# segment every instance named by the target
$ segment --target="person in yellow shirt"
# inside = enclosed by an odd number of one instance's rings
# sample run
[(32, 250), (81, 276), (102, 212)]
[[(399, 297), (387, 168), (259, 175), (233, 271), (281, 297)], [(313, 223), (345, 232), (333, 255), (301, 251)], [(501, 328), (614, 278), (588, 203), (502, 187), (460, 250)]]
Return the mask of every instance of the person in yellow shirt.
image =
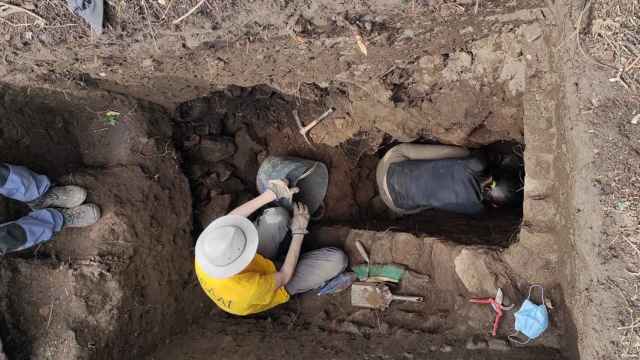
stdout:
[[(202, 288), (218, 307), (229, 313), (242, 316), (265, 311), (288, 301), (290, 296), (321, 287), (326, 282), (345, 270), (348, 262), (346, 254), (337, 248), (323, 248), (300, 254), (310, 216), (306, 205), (299, 203), (293, 203), (293, 219), (285, 207), (267, 208), (254, 224), (247, 218), (263, 206), (277, 200), (292, 200), (293, 195), (300, 190), (295, 187), (289, 188), (287, 180), (271, 180), (268, 184), (268, 189), (257, 197), (233, 210), (229, 214), (212, 221), (198, 238), (195, 249), (195, 271)], [(291, 229), (291, 242), (282, 265), (277, 269), (275, 264), (280, 246)]]

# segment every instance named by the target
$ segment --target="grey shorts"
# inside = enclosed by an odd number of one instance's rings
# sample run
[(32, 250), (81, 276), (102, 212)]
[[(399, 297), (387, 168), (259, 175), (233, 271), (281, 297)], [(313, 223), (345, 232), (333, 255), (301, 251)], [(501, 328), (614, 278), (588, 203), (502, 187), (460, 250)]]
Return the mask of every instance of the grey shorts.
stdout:
[[(289, 283), (284, 287), (291, 296), (321, 287), (328, 281), (345, 270), (348, 264), (348, 258), (342, 250), (332, 247), (326, 247), (301, 254), (293, 276)], [(255, 224), (258, 230), (259, 240), (258, 253), (275, 262), (278, 255), (278, 249), (285, 238), (289, 229), (291, 218), (287, 209), (280, 207), (273, 207), (265, 210), (261, 216), (257, 219)]]

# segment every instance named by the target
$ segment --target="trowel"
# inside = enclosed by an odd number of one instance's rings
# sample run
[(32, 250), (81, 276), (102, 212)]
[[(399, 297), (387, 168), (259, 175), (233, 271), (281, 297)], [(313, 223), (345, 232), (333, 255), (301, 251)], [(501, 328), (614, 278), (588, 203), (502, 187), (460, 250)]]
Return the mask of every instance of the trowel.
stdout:
[(389, 307), (389, 306), (392, 301), (425, 302), (423, 297), (393, 295), (388, 286), (382, 284), (364, 283), (354, 283), (351, 288), (351, 302), (353, 306), (384, 310)]

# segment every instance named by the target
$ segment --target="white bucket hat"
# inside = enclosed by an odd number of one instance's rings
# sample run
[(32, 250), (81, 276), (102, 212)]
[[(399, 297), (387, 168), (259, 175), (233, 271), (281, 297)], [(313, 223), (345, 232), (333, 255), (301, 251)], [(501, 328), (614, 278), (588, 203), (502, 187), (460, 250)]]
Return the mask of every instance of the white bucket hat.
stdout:
[(195, 258), (205, 273), (215, 278), (227, 278), (239, 273), (249, 265), (257, 253), (258, 241), (258, 233), (256, 228), (253, 223), (244, 217), (236, 215), (226, 215), (215, 220), (207, 226), (198, 238), (195, 248)]

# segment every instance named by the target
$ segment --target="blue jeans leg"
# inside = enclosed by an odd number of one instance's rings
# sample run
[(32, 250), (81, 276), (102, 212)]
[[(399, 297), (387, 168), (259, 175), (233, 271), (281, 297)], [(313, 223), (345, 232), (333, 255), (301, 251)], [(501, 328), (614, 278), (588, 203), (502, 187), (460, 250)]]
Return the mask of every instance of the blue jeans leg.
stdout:
[(60, 231), (64, 224), (64, 219), (62, 213), (54, 209), (40, 209), (32, 212), (28, 215), (14, 222), (11, 222), (0, 225), (0, 253), (3, 254), (23, 250), (41, 243), (43, 243), (51, 239), (55, 233)]
[(33, 201), (46, 193), (49, 189), (51, 185), (49, 178), (46, 176), (35, 173), (25, 167), (7, 164), (0, 164), (0, 167), (4, 167), (4, 171), (0, 169), (0, 173), (4, 172), (6, 175), (6, 169), (8, 169), (8, 175), (4, 183), (0, 182), (0, 195), (23, 202)]
[[(56, 232), (61, 230), (64, 222), (62, 214), (54, 209), (43, 209), (32, 212), (18, 221), (0, 224), (0, 254), (19, 251), (50, 240)], [(0, 163), (0, 195), (23, 202), (33, 201), (46, 193), (51, 185), (49, 178), (31, 171), (27, 167)]]

